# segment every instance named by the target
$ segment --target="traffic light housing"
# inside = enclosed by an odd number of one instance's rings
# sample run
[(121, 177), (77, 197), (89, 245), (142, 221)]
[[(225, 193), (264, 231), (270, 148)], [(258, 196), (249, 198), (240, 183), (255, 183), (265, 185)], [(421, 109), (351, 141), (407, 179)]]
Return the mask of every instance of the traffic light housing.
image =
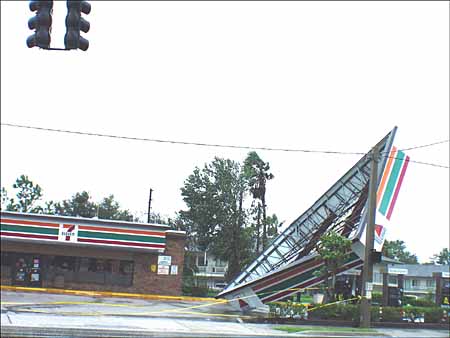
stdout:
[(372, 264), (379, 263), (381, 262), (382, 258), (382, 253), (377, 251), (373, 249), (372, 250), (370, 254), (370, 259), (372, 263)]
[(36, 47), (47, 49), (50, 47), (51, 37), (52, 16), (53, 6), (53, 1), (30, 1), (29, 7), (32, 12), (36, 12), (36, 16), (29, 19), (28, 24), (29, 29), (35, 30), (35, 33), (27, 38), (26, 43), (29, 48)]
[(67, 0), (67, 14), (65, 23), (66, 25), (66, 33), (64, 39), (65, 49), (80, 49), (84, 51), (88, 49), (89, 45), (89, 41), (81, 36), (80, 33), (81, 31), (85, 33), (89, 31), (90, 27), (90, 23), (83, 18), (80, 13), (89, 14), (91, 10), (91, 5), (86, 1), (73, 1)]

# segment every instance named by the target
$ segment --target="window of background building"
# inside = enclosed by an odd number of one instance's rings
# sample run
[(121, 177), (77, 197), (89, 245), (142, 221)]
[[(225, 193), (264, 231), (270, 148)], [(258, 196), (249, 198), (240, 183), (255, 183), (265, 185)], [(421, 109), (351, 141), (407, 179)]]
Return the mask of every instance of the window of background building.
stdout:
[(389, 275), (388, 278), (388, 284), (393, 284), (397, 285), (398, 283), (397, 276), (395, 275)]
[(200, 266), (206, 266), (207, 264), (207, 260), (205, 260), (205, 256), (206, 255), (202, 254), (198, 256), (197, 257), (197, 265)]
[(405, 285), (405, 289), (411, 289), (411, 280), (407, 279), (404, 281)]
[(216, 266), (219, 267), (225, 267), (226, 265), (226, 261), (224, 261), (218, 258), (216, 258), (215, 263)]
[(428, 288), (435, 287), (435, 280), (429, 279), (427, 280), (426, 281), (426, 287)]
[(382, 282), (382, 274), (377, 272), (374, 272), (373, 275), (373, 282), (377, 284), (382, 284), (383, 280)]
[(413, 288), (417, 288), (419, 285), (419, 281), (416, 279), (412, 279), (411, 282)]

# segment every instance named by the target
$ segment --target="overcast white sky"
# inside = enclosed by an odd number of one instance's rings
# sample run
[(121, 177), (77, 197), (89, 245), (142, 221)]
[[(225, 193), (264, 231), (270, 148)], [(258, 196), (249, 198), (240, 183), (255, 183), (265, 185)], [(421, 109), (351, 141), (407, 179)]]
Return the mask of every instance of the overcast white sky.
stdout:
[[(147, 138), (236, 145), (365, 152), (397, 125), (396, 147), (405, 148), (449, 139), (449, 2), (92, 2), (92, 13), (87, 17), (92, 30), (84, 35), (90, 42), (90, 50), (65, 52), (28, 49), (25, 42), (30, 33), (26, 23), (32, 15), (26, 2), (7, 2), (1, 1), (1, 122)], [(18, 175), (25, 174), (44, 188), (44, 200), (68, 199), (77, 191), (88, 190), (96, 200), (113, 193), (122, 206), (141, 216), (147, 211), (149, 189), (154, 188), (152, 209), (170, 217), (184, 206), (180, 192), (183, 182), (194, 169), (217, 156), (243, 161), (248, 151), (108, 139), (28, 130), (1, 126), (1, 185), (10, 189)], [(410, 163), (386, 238), (404, 240), (408, 248), (423, 262), (449, 244), (449, 169)], [(269, 152), (257, 151), (263, 159), (270, 162), (275, 178), (268, 184), (267, 199), (270, 212), (289, 223), (299, 216), (358, 160), (360, 156)], [(449, 142), (436, 146), (407, 152), (413, 160), (449, 166)], [(62, 2), (55, 5), (52, 47), (63, 47), (65, 7)]]

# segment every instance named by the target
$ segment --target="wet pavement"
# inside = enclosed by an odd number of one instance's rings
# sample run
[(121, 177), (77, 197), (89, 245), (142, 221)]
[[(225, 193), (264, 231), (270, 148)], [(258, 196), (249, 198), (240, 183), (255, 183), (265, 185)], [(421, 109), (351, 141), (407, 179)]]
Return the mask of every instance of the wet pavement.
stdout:
[[(172, 300), (160, 301), (128, 298), (98, 297), (25, 292), (1, 291), (1, 321), (2, 337), (194, 337), (325, 337), (344, 337), (361, 335), (326, 332), (314, 332), (288, 333), (273, 329), (281, 325), (267, 324), (253, 324), (243, 322), (249, 317), (257, 314), (243, 314), (232, 309), (230, 305), (221, 301), (192, 301)], [(378, 337), (449, 337), (448, 331), (436, 330), (402, 330), (384, 328), (365, 336)]]

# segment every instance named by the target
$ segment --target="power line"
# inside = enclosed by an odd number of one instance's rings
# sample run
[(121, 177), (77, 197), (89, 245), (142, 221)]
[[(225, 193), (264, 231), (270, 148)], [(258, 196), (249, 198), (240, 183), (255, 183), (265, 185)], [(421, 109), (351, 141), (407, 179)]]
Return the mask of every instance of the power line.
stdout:
[(417, 146), (408, 148), (400, 149), (403, 151), (407, 151), (421, 148), (428, 147), (444, 143), (448, 143), (450, 140), (442, 140), (444, 141), (440, 141), (424, 145)]
[(122, 136), (116, 135), (95, 133), (57, 129), (22, 125), (6, 123), (1, 123), (1, 125), (13, 127), (31, 129), (45, 131), (64, 133), (111, 138), (128, 140), (152, 142), (199, 146), (209, 147), (232, 148), (237, 149), (260, 150), (274, 151), (295, 152), (313, 153), (334, 154), (357, 155), (363, 155), (366, 153), (358, 152), (347, 152), (339, 151), (319, 150), (297, 149), (262, 147), (239, 146), (233, 145), (228, 145), (181, 141), (166, 140), (145, 138)]
[[(435, 167), (446, 168), (450, 168), (449, 166), (448, 166), (437, 164), (425, 162), (413, 160), (409, 160), (410, 163), (413, 163), (426, 165)], [(394, 156), (390, 156), (382, 155), (383, 157), (395, 159), (405, 159), (403, 158), (396, 157)]]
[[(37, 130), (51, 132), (55, 132), (71, 134), (91, 136), (137, 141), (176, 144), (200, 146), (239, 149), (256, 150), (277, 151), (292, 152), (315, 153), (330, 154), (353, 155), (364, 155), (367, 153), (357, 152), (348, 152), (338, 151), (322, 150), (300, 149), (277, 148), (265, 147), (257, 147), (243, 146), (229, 145), (205, 143), (181, 141), (167, 140), (144, 138), (96, 133), (49, 128), (6, 123), (0, 123), (3, 126)], [(449, 142), (449, 140), (442, 141), (436, 142), (429, 144), (401, 149), (404, 150), (409, 150), (421, 148)], [(410, 162), (420, 164), (443, 168), (449, 168), (449, 166), (418, 161), (410, 160)], [(391, 156), (381, 155), (385, 157), (389, 157)]]

